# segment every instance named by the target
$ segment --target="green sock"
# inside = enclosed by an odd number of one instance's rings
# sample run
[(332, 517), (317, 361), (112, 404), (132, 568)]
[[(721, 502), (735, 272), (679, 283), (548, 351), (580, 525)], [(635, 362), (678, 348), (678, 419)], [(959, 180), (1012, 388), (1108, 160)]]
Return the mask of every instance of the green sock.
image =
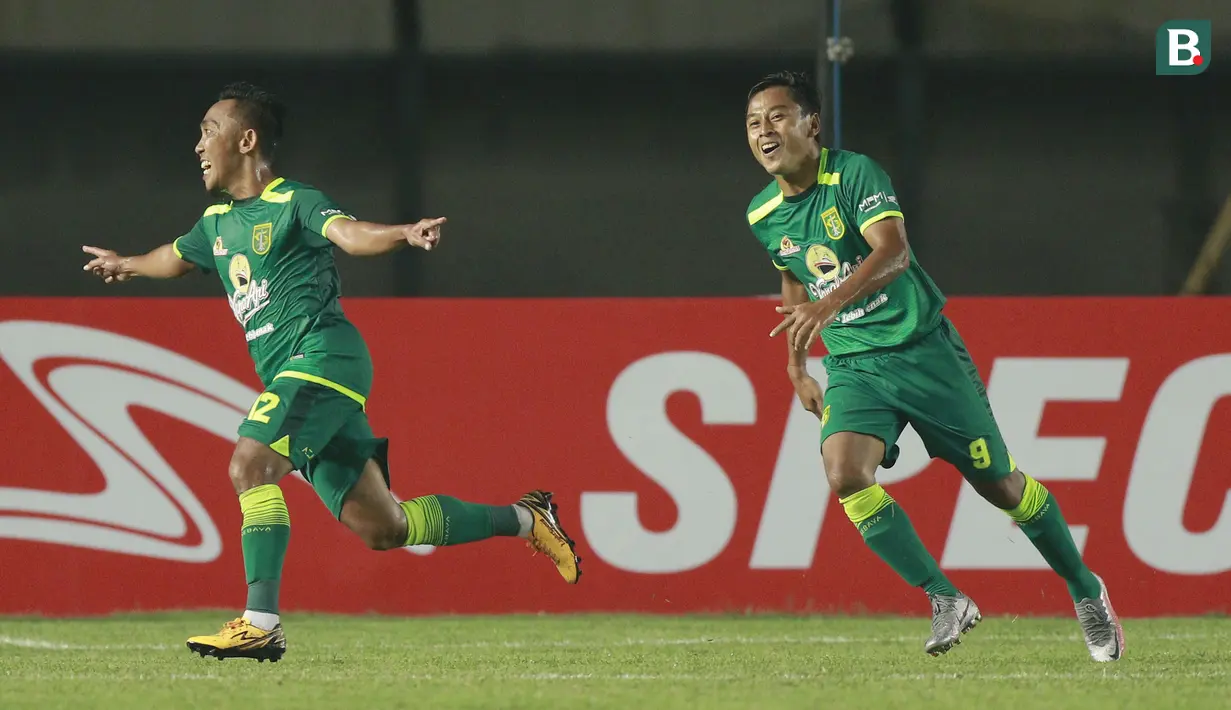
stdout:
[(486, 539), (495, 536), (517, 536), (521, 527), (513, 505), (495, 506), (466, 502), (449, 496), (439, 495), (429, 495), (400, 503), (406, 514), (408, 525), (407, 546), (425, 544), (437, 546), (457, 545)]
[(1086, 598), (1098, 598), (1101, 590), (1098, 581), (1082, 560), (1057, 501), (1044, 486), (1029, 476), (1023, 474), (1026, 481), (1021, 503), (1014, 509), (1006, 511), (1018, 525), (1053, 570), (1066, 581), (1072, 599), (1076, 602)]
[(923, 588), (928, 594), (957, 595), (958, 590), (943, 573), (918, 536), (905, 512), (878, 483), (870, 487), (840, 500), (848, 517), (856, 526), (868, 547), (890, 566), (899, 576), (912, 586)]
[(276, 484), (265, 484), (240, 493), (239, 500), (243, 518), (241, 533), (241, 543), (248, 586), (247, 610), (278, 614), (279, 585), (284, 560), (289, 541), (290, 528), (289, 515), (282, 492)]

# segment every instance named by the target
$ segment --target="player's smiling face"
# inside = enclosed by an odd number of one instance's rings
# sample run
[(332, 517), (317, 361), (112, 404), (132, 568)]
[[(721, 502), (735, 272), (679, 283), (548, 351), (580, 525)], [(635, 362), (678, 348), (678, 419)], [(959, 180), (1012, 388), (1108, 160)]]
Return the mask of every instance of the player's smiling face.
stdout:
[(204, 184), (207, 191), (215, 195), (223, 194), (230, 183), (242, 168), (240, 145), (245, 132), (238, 121), (233, 116), (234, 100), (225, 100), (214, 104), (207, 112), (200, 125), (201, 136), (195, 150), (200, 162)]
[(746, 121), (748, 143), (758, 162), (772, 175), (787, 175), (798, 171), (805, 162), (816, 157), (818, 149), (816, 139), (820, 129), (819, 117), (815, 115), (805, 115), (786, 87), (771, 87), (755, 94), (748, 103)]

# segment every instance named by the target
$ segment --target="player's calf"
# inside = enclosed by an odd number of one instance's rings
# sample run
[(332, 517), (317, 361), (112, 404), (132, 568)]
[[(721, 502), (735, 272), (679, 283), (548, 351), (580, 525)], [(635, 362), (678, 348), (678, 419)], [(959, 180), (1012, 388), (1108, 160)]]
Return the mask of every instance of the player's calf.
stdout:
[(1076, 546), (1056, 499), (1042, 484), (1014, 467), (1010, 474), (995, 480), (971, 480), (972, 484), (981, 495), (1011, 517), (1055, 572), (1066, 581), (1090, 655), (1098, 662), (1119, 660), (1124, 648), (1123, 630), (1110, 604), (1106, 589), (1099, 578), (1088, 568)]
[(232, 457), (228, 472), (237, 493), (242, 515), (241, 541), (248, 591), (246, 607), (243, 617), (227, 624), (217, 634), (189, 638), (188, 647), (198, 653), (219, 658), (244, 657), (275, 661), (285, 652), (286, 642), (281, 629), (278, 602), (281, 573), (289, 541), (290, 529), (289, 511), (278, 483), (291, 469), (291, 462), (264, 444), (246, 437), (240, 437)]
[(946, 577), (919, 538), (908, 516), (884, 488), (875, 482), (875, 472), (884, 457), (885, 449), (883, 441), (877, 437), (851, 432), (839, 432), (827, 437), (822, 446), (826, 475), (844, 510), (870, 549), (911, 585), (923, 589), (933, 604), (932, 634), (925, 644), (925, 651), (932, 655), (943, 653), (957, 643), (960, 636), (978, 622), (978, 609)]
[(1011, 474), (997, 481), (971, 481), (975, 488), (987, 499), (1011, 517), (1048, 563), (1066, 582), (1074, 602), (1099, 597), (1102, 588), (1095, 576), (1085, 564), (1074, 542), (1057, 500), (1042, 484), (1014, 467)]
[(400, 502), (394, 500), (387, 486), (379, 463), (373, 459), (368, 461), (358, 480), (347, 493), (341, 509), (340, 519), (372, 549), (385, 550), (414, 545), (447, 546), (470, 543), (494, 537), (522, 537), (537, 552), (545, 553), (568, 583), (576, 583), (580, 575), (579, 559), (574, 552), (574, 544), (559, 524), (550, 494), (537, 491), (528, 494), (515, 504), (494, 506), (468, 502), (446, 495), (428, 495)]

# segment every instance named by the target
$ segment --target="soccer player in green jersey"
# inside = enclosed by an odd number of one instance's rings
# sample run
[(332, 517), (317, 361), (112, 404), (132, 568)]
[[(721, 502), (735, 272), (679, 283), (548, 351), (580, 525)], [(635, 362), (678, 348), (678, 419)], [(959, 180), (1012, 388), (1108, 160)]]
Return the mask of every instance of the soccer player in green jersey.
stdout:
[[(922, 544), (902, 507), (876, 482), (876, 468), (893, 466), (899, 453), (896, 442), (907, 423), (920, 435), (930, 455), (953, 464), (985, 499), (1008, 514), (1067, 585), (1090, 655), (1099, 662), (1119, 660), (1124, 648), (1123, 633), (1102, 580), (1085, 566), (1056, 500), (1043, 485), (1018, 469), (1002, 438), (982, 382), (954, 325), (942, 314), (945, 298), (914, 257), (907, 240), (902, 208), (887, 175), (870, 157), (853, 152), (827, 149), (820, 145), (820, 101), (807, 75), (785, 72), (766, 76), (749, 91), (746, 106), (747, 143), (760, 165), (775, 178), (748, 205), (747, 222), (781, 275), (783, 319), (770, 336), (786, 333), (789, 350), (787, 372), (801, 403), (820, 418), (822, 459), (829, 485), (869, 548), (910, 585), (921, 588), (931, 600), (932, 632), (924, 650), (934, 656), (950, 650), (982, 618), (974, 602), (954, 586)], [(806, 353), (819, 336), (826, 346), (827, 390), (806, 372)]]
[(140, 277), (165, 279), (182, 276), (195, 269), (219, 275), (264, 387), (241, 424), (228, 471), (243, 514), (241, 541), (248, 586), (246, 612), (213, 635), (189, 638), (188, 647), (202, 655), (278, 660), (287, 648), (278, 609), (279, 582), (290, 533), (290, 516), (278, 482), (295, 469), (309, 481), (331, 513), (374, 550), (424, 544), (446, 547), (501, 536), (525, 538), (532, 549), (545, 554), (568, 583), (577, 583), (581, 572), (573, 544), (558, 522), (550, 493), (534, 490), (512, 505), (480, 505), (437, 494), (396, 502), (388, 488), (387, 439), (375, 437), (364, 410), (374, 375), (364, 339), (343, 313), (333, 248), (361, 256), (385, 255), (408, 244), (428, 251), (440, 245), (442, 217), (402, 226), (359, 221), (316, 188), (279, 177), (272, 164), (282, 134), (285, 109), (273, 95), (248, 83), (228, 85), (203, 117), (196, 149), (206, 190), (217, 199), (188, 233), (146, 254), (127, 258), (97, 247), (82, 247), (95, 257), (83, 267), (109, 283)]

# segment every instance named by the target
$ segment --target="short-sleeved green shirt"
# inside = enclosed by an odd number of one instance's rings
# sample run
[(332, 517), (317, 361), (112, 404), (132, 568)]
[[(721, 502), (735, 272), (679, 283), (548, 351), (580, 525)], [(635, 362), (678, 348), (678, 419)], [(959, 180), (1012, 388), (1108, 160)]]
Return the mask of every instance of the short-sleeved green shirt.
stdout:
[[(776, 182), (772, 182), (749, 203), (747, 222), (779, 270), (792, 272), (807, 287), (810, 299), (816, 301), (831, 292), (859, 268), (872, 250), (862, 235), (869, 226), (886, 218), (904, 218), (898, 199), (888, 175), (869, 156), (847, 151), (822, 149), (816, 187), (796, 196), (784, 196)], [(822, 331), (822, 338), (830, 354), (838, 356), (865, 352), (912, 342), (930, 332), (940, 323), (945, 297), (916, 260), (912, 251), (907, 271), (878, 292), (844, 309), (836, 320)]]
[(258, 376), (267, 387), (280, 374), (319, 383), (344, 393), (362, 404), (371, 390), (372, 372), (370, 355), (359, 331), (347, 320), (340, 303), (340, 280), (335, 263), (332, 243), (325, 236), (328, 225), (339, 219), (355, 219), (322, 192), (310, 186), (277, 178), (259, 196), (210, 206), (191, 231), (174, 241), (176, 255), (205, 271), (217, 272), (224, 286), (232, 312), (243, 329)]

